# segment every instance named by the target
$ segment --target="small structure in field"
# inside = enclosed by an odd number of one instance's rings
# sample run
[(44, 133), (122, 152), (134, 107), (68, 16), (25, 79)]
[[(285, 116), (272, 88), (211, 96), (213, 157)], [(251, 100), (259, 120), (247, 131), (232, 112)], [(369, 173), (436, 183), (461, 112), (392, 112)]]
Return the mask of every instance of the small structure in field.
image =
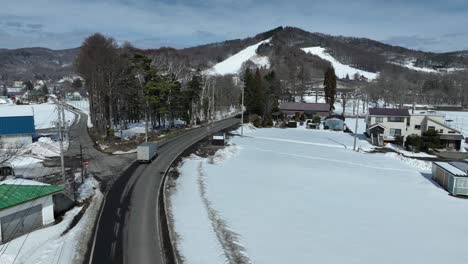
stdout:
[(461, 195), (468, 196), (468, 164), (460, 162), (450, 162), (448, 163), (444, 162), (433, 162), (432, 169), (432, 178), (451, 194), (456, 196)]
[(287, 127), (290, 128), (297, 128), (298, 126), (297, 122), (298, 124), (298, 122), (294, 120), (290, 120), (289, 122), (288, 120)]
[(4, 180), (6, 177), (11, 176), (15, 176), (15, 174), (13, 166), (10, 162), (4, 162), (0, 164), (0, 181)]
[(54, 201), (53, 196), (63, 191), (62, 187), (50, 185), (22, 179), (21, 182), (14, 180), (8, 183), (4, 182), (0, 185), (0, 211), (0, 244), (1, 244), (28, 233), (47, 225), (54, 223)]
[(226, 138), (225, 133), (221, 132), (217, 132), (219, 133), (215, 133), (212, 137), (212, 144), (215, 145), (224, 146), (225, 144), (225, 140)]
[(345, 119), (344, 116), (338, 115), (330, 115), (325, 118), (324, 124), (324, 128), (336, 131), (343, 131), (344, 129), (344, 123)]

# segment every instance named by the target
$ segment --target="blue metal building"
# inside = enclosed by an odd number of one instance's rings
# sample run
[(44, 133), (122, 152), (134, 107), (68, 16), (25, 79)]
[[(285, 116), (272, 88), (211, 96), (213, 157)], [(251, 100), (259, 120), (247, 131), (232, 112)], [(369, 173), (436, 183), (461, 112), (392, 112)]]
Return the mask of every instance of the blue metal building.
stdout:
[(32, 143), (32, 136), (36, 133), (35, 129), (34, 118), (33, 116), (0, 116), (0, 143), (6, 144), (9, 143), (24, 143), (22, 144)]

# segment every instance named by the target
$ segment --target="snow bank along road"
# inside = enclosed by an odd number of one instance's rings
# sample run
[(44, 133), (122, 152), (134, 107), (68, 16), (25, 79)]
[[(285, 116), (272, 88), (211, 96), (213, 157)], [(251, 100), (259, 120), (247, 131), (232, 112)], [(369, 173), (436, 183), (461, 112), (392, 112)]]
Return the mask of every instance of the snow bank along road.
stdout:
[(164, 251), (161, 239), (163, 231), (160, 227), (158, 205), (158, 195), (165, 173), (175, 160), (179, 156), (187, 149), (210, 134), (230, 127), (239, 123), (239, 119), (227, 119), (207, 126), (194, 129), (163, 144), (159, 149), (158, 156), (153, 163), (146, 165), (140, 165), (135, 163), (129, 168), (116, 180), (106, 196), (106, 200), (97, 226), (95, 242), (91, 252), (90, 263), (100, 264), (107, 263), (133, 263), (144, 264), (149, 263), (153, 264), (166, 263)]

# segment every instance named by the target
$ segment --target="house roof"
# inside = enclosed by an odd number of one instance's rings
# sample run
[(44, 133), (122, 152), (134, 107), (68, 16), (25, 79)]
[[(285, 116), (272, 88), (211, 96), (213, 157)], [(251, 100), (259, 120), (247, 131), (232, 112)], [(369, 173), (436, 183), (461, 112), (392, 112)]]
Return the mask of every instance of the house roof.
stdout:
[(455, 176), (462, 177), (466, 177), (467, 175), (467, 173), (459, 168), (449, 163), (443, 162), (435, 162), (433, 163), (451, 174)]
[(0, 115), (0, 135), (10, 135), (29, 134), (33, 134), (35, 133), (35, 129), (34, 120), (33, 116), (13, 116), (1, 117)]
[(290, 102), (280, 103), (279, 109), (282, 111), (286, 111), (307, 112), (329, 112), (330, 106), (329, 104), (323, 103), (308, 103)]
[(22, 185), (4, 184), (0, 184), (0, 210), (1, 210), (24, 203), (30, 201), (46, 196), (54, 194), (60, 192), (65, 189), (62, 187), (51, 185)]
[(445, 140), (464, 140), (464, 136), (460, 134), (442, 134), (441, 136), (440, 134), (440, 139)]
[(387, 128), (380, 123), (376, 123), (374, 124), (370, 126), (369, 125), (369, 129), (372, 129), (378, 126), (384, 129), (385, 129)]
[(410, 115), (408, 109), (404, 109), (384, 108), (369, 108), (369, 115), (374, 116), (388, 116), (405, 117), (409, 117)]

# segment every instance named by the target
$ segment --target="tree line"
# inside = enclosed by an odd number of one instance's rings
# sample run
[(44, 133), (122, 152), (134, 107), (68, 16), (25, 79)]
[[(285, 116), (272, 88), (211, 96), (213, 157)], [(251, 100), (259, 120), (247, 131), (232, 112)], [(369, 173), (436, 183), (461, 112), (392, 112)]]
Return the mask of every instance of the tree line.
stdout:
[(85, 39), (75, 62), (76, 71), (85, 79), (85, 87), (89, 97), (90, 107), (90, 117), (96, 132), (101, 135), (112, 136), (112, 131), (116, 129), (126, 129), (130, 123), (135, 123), (147, 120), (151, 128), (174, 126), (177, 119), (183, 120), (188, 124), (192, 124), (214, 120), (216, 116), (233, 107), (238, 107), (239, 87), (232, 76), (204, 76), (200, 70), (192, 69), (182, 61), (169, 59), (164, 54), (148, 55), (144, 52), (135, 48), (129, 43), (119, 46), (113, 38), (97, 33)]

